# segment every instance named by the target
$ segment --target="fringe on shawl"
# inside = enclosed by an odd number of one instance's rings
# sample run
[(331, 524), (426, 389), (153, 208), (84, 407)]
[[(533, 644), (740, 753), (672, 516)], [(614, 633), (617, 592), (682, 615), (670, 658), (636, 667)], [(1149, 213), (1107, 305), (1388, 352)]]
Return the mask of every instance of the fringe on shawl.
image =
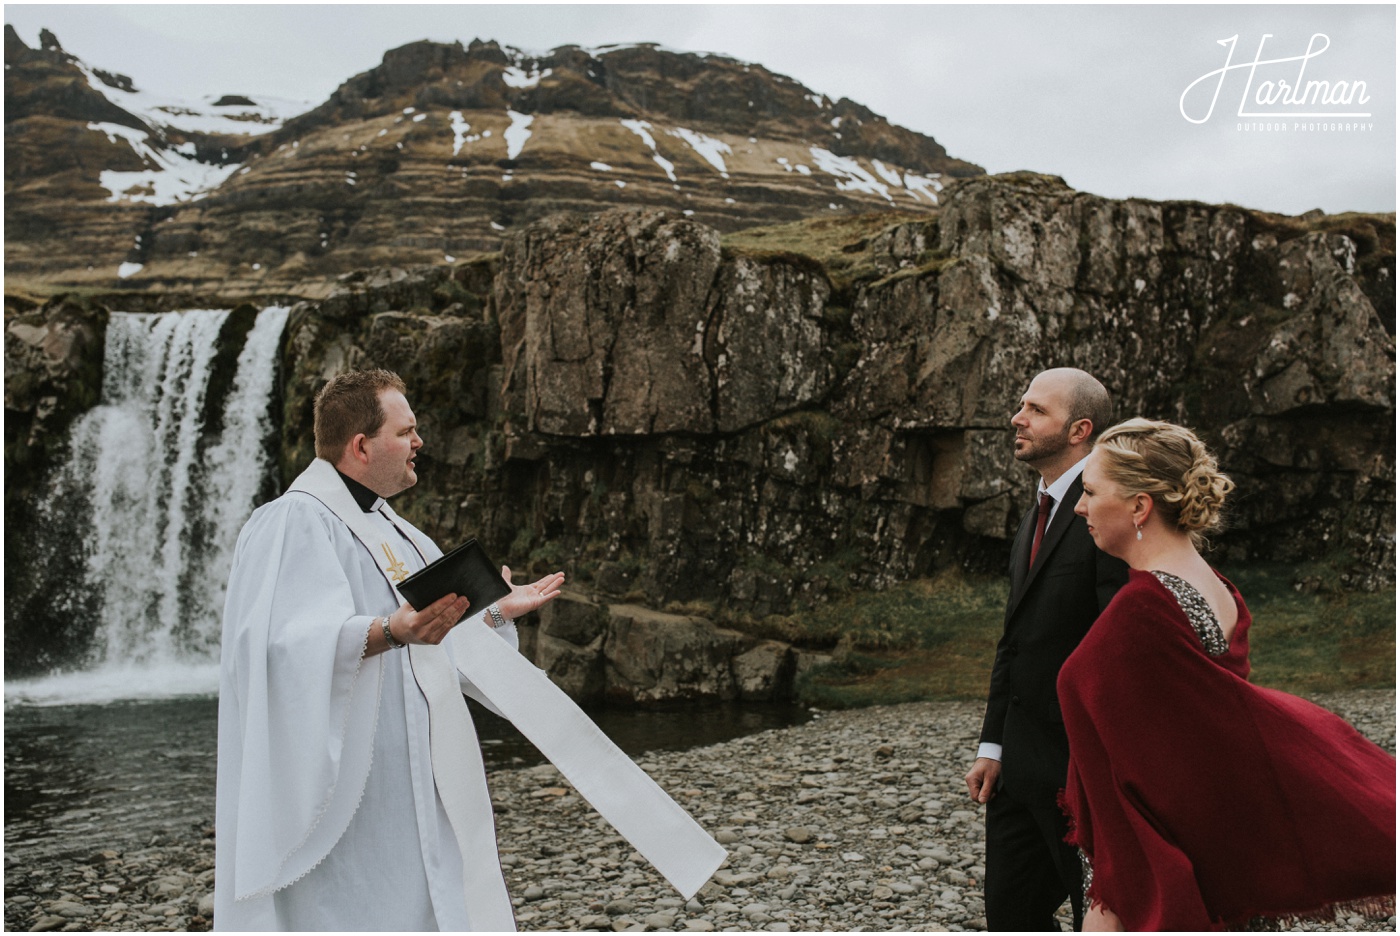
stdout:
[(1056, 804), (1066, 819), (1068, 831), (1062, 840), (1067, 844), (1077, 847), (1083, 847), (1077, 838), (1078, 832), (1076, 819), (1071, 809), (1068, 800), (1066, 787), (1061, 787), (1056, 793)]
[(1382, 923), (1396, 914), (1396, 899), (1394, 894), (1390, 894), (1333, 902), (1312, 910), (1288, 913), (1259, 915), (1226, 927), (1234, 931), (1263, 932), (1284, 932), (1298, 929), (1301, 924), (1312, 922), (1331, 923), (1338, 917), (1358, 916), (1371, 922)]
[(1092, 860), (1079, 839), (1077, 821), (1069, 806), (1066, 787), (1057, 790), (1056, 799), (1057, 805), (1065, 818), (1068, 831), (1063, 838), (1064, 842), (1077, 850), (1081, 866), (1081, 884), (1083, 891), (1083, 908), (1086, 913), (1099, 901), (1092, 868)]

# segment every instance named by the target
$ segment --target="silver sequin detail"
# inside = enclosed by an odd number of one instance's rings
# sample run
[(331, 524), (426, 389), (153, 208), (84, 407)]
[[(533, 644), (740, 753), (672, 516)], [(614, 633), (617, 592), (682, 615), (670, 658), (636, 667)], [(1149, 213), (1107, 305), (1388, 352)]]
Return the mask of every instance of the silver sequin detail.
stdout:
[(1086, 913), (1090, 908), (1089, 892), (1093, 878), (1093, 870), (1091, 861), (1082, 848), (1077, 849), (1081, 867), (1082, 892), (1083, 900), (1083, 908)]
[(1152, 574), (1172, 593), (1198, 635), (1207, 654), (1213, 657), (1221, 656), (1228, 652), (1229, 646), (1219, 622), (1207, 601), (1192, 585), (1180, 578), (1165, 572), (1153, 570)]

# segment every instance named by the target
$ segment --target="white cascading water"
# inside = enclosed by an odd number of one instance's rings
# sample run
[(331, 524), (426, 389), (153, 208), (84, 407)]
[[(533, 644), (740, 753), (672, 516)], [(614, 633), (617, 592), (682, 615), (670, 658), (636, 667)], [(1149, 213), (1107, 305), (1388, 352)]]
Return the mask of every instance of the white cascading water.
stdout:
[[(198, 581), (204, 588), (197, 600), (200, 607), (213, 608), (221, 619), (228, 576), (239, 532), (253, 510), (258, 491), (274, 468), (267, 455), (265, 443), (273, 429), (269, 411), (277, 353), (289, 310), (271, 306), (260, 314), (239, 356), (233, 389), (224, 407), (223, 430), (218, 442), (207, 449), (204, 461), (209, 470), (203, 487), (209, 493), (204, 512), (210, 523), (209, 552), (205, 559), (206, 574)], [(212, 647), (217, 647), (221, 631), (217, 625), (212, 632)]]
[(88, 517), (86, 587), (96, 596), (102, 611), (87, 663), (81, 668), (36, 679), (6, 681), (6, 701), (65, 703), (217, 692), (220, 615), (236, 537), (271, 469), (267, 451), (276, 354), (289, 310), (274, 306), (261, 311), (247, 336), (222, 413), (222, 430), (216, 438), (205, 438), (204, 413), (209, 380), (218, 350), (216, 340), (229, 313), (212, 309), (160, 314), (112, 314), (107, 328), (102, 402), (73, 423), (68, 464), (58, 474), (50, 500), (83, 497)]

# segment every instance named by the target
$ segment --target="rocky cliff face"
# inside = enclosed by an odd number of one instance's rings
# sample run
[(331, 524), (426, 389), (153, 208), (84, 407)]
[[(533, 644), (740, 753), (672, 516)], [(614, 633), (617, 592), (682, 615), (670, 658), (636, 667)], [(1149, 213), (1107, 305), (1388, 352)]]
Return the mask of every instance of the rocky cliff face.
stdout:
[(34, 649), (33, 656), (46, 660), (61, 659), (74, 631), (86, 639), (92, 631), (78, 608), (58, 607), (39, 583), (49, 580), (81, 581), (85, 560), (80, 550), (50, 549), (34, 535), (42, 522), (40, 507), (50, 478), (68, 456), (68, 428), (81, 413), (99, 403), (102, 384), (103, 346), (108, 316), (104, 307), (78, 300), (59, 299), (40, 309), (7, 301), (5, 312), (5, 420), (4, 435), (6, 548), (4, 561), (7, 656)]
[[(288, 327), (285, 355), (284, 476), (289, 480), (310, 455), (310, 396), (336, 371), (361, 365), (391, 366), (406, 377), (425, 440), (418, 486), (402, 496), (399, 509), (444, 543), (474, 535), (517, 567), (563, 568), (601, 607), (561, 611), (530, 637), (536, 655), (585, 696), (605, 696), (627, 683), (649, 698), (762, 695), (761, 685), (782, 687), (803, 660), (742, 633), (712, 632), (707, 669), (679, 650), (673, 666), (620, 649), (658, 620), (616, 605), (642, 605), (680, 615), (686, 634), (697, 617), (761, 636), (763, 617), (960, 565), (993, 573), (1004, 569), (1010, 536), (1032, 497), (1033, 475), (1011, 458), (1008, 418), (1029, 379), (1045, 366), (1076, 365), (1098, 374), (1113, 393), (1120, 417), (1139, 414), (1183, 421), (1201, 431), (1240, 486), (1216, 558), (1225, 565), (1260, 560), (1331, 563), (1333, 588), (1376, 589), (1394, 586), (1394, 216), (1345, 216), (1304, 221), (1203, 204), (1112, 201), (1073, 191), (1055, 178), (1018, 174), (952, 183), (933, 218), (831, 234), (829, 255), (757, 248), (754, 232), (729, 237), (672, 211), (628, 210), (544, 219), (507, 238), (500, 256), (450, 268), (376, 273), (343, 283), (334, 298), (298, 306)], [(31, 346), (37, 321), (7, 316), (7, 351)]]
[[(1184, 421), (1201, 429), (1242, 484), (1222, 550), (1227, 559), (1307, 560), (1337, 549), (1350, 558), (1345, 576), (1364, 588), (1389, 580), (1394, 508), (1387, 490), (1393, 471), (1393, 235), (1386, 219), (1340, 221), (1317, 230), (1224, 207), (1103, 201), (1042, 177), (1014, 176), (954, 185), (936, 221), (894, 227), (865, 247), (872, 270), (840, 291), (808, 260), (725, 251), (709, 229), (660, 212), (545, 221), (508, 242), (491, 295), (500, 331), (501, 367), (497, 453), (479, 463), (531, 506), (523, 513), (508, 497), (482, 515), (496, 539), (592, 563), (605, 591), (637, 590), (659, 601), (708, 600), (756, 617), (847, 586), (874, 587), (960, 560), (995, 568), (1031, 492), (1032, 477), (1009, 456), (1007, 420), (1024, 385), (1041, 368), (1069, 363), (1099, 374), (1114, 393), (1122, 416), (1141, 413)], [(451, 497), (433, 498), (422, 488), (423, 506), (446, 531), (462, 524)]]
[(560, 210), (593, 212), (620, 205), (662, 206), (721, 230), (856, 210), (931, 211), (944, 180), (982, 171), (950, 156), (932, 138), (897, 127), (849, 99), (833, 101), (759, 65), (641, 45), (585, 50), (568, 45), (537, 58), (493, 43), (415, 43), (388, 52), (379, 67), (350, 79), (320, 106), (282, 123), (270, 104), (227, 95), (193, 106), (154, 106), (125, 79), (92, 69), (57, 48), (30, 49), (9, 29), (6, 40), (6, 276), (40, 293), (59, 284), (235, 295), (326, 297), (341, 274), (373, 266), (437, 264), (500, 248), (502, 235)]

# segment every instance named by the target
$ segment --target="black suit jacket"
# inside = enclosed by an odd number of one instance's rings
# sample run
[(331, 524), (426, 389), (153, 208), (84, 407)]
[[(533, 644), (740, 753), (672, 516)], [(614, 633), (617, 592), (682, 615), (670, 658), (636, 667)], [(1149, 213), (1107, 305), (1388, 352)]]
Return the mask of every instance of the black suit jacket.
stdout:
[(1038, 512), (1033, 506), (1023, 519), (1012, 547), (1011, 590), (1005, 615), (1004, 632), (997, 647), (981, 741), (1002, 744), (1001, 789), (1029, 807), (1055, 808), (1056, 793), (1065, 785), (1068, 765), (1068, 745), (1056, 691), (1059, 669), (1127, 577), (1127, 564), (1096, 549), (1083, 518), (1073, 513), (1082, 492), (1081, 479), (1074, 480), (1045, 532), (1034, 566), (1027, 568)]

